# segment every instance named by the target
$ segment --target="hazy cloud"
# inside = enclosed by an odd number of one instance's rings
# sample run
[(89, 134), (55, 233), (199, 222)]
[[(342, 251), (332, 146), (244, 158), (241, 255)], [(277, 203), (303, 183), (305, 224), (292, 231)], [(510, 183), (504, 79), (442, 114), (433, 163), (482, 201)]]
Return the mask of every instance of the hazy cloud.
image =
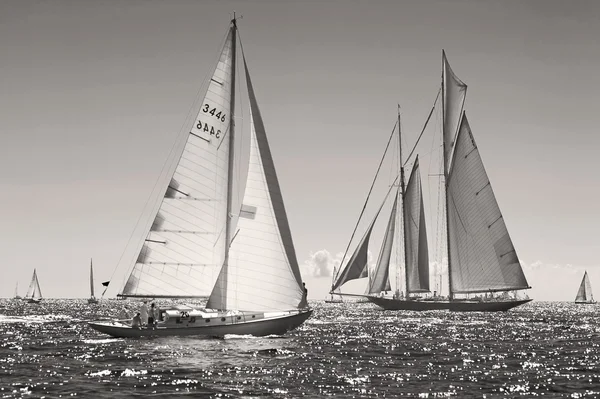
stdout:
[(302, 266), (302, 272), (308, 276), (313, 277), (331, 277), (334, 269), (339, 267), (343, 254), (339, 253), (334, 257), (325, 249), (324, 249), (310, 253), (309, 257)]

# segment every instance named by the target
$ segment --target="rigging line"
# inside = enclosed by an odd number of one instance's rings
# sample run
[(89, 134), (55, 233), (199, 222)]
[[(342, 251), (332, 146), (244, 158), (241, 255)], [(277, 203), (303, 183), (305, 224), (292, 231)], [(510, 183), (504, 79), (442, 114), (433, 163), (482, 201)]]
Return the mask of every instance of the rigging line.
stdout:
[(340, 263), (340, 267), (335, 276), (333, 275), (332, 286), (337, 279), (344, 263), (344, 261), (354, 237), (360, 221), (365, 211), (368, 201), (373, 189), (386, 155), (390, 144), (394, 136), (395, 130), (398, 125), (397, 120), (393, 128), (388, 141), (383, 155), (381, 159), (371, 186), (368, 192), (366, 200), (360, 213), (359, 217), (352, 234), (345, 251)]
[[(127, 242), (118, 260), (109, 280), (111, 282), (129, 246), (135, 232), (139, 226), (141, 219), (145, 212), (150, 201), (157, 187), (161, 177), (168, 163), (170, 164), (169, 169), (172, 167), (173, 161), (168, 162), (177, 144), (181, 140), (179, 137), (183, 136), (184, 127), (189, 124), (189, 120), (193, 115), (194, 108), (200, 108), (196, 105), (199, 99), (201, 93), (207, 81), (209, 75), (207, 73), (204, 78), (195, 95), (194, 99), (180, 128), (177, 134), (178, 138), (175, 139), (171, 148), (164, 162), (159, 175), (143, 207)], [(220, 54), (229, 33), (228, 29), (221, 41), (221, 45), (218, 47), (217, 54)], [(130, 273), (128, 272), (124, 274), (123, 283)], [(156, 206), (156, 201), (153, 205)], [(135, 262), (132, 268), (135, 266)]]
[(437, 95), (431, 110), (428, 116), (420, 134), (416, 142), (415, 143), (413, 148), (407, 157), (404, 165), (407, 165), (406, 164), (416, 149), (417, 146), (424, 132), (433, 113), (435, 108), (435, 106), (440, 96), (441, 91), (441, 87), (438, 91)]

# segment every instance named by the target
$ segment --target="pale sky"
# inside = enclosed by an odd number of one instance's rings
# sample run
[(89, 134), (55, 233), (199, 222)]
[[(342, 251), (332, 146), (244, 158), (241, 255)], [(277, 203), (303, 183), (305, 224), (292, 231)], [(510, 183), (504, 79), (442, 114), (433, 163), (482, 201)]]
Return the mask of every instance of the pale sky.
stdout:
[[(17, 280), (23, 296), (35, 267), (45, 297), (88, 297), (88, 259), (93, 256), (97, 281), (108, 279), (113, 272), (172, 145), (203, 80), (211, 73), (233, 10), (244, 17), (238, 24), (273, 155), (300, 264), (314, 264), (313, 254), (325, 250), (333, 256), (344, 251), (395, 119), (397, 104), (402, 105), (403, 127), (409, 142), (414, 142), (440, 86), (441, 48), (445, 49), (454, 71), (468, 86), (466, 111), (516, 250), (533, 288), (528, 295), (539, 300), (573, 300), (585, 268), (590, 272), (592, 286), (600, 287), (600, 210), (600, 156), (600, 111), (600, 2), (549, 0), (297, 1), (138, 1), (134, 0), (58, 1), (5, 0), (0, 2), (0, 187), (2, 275), (0, 297), (12, 297)], [(311, 299), (324, 299), (330, 278), (314, 278), (303, 268)]]

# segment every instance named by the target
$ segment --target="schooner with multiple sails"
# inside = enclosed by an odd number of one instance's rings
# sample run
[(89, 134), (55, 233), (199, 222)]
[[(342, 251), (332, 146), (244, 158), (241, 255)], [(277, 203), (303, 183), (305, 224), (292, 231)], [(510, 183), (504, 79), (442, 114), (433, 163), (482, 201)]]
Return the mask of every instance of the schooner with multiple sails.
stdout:
[[(185, 143), (161, 203), (120, 296), (132, 298), (209, 298), (204, 308), (188, 305), (174, 305), (161, 311), (160, 320), (156, 326), (138, 328), (119, 320), (93, 322), (89, 325), (98, 331), (117, 337), (184, 335), (223, 336), (228, 334), (264, 336), (274, 334), (278, 335), (299, 327), (313, 312), (306, 304), (305, 294), (282, 196), (261, 113), (259, 109), (245, 56), (241, 50), (247, 93), (242, 99), (248, 101), (250, 106), (249, 136), (242, 140), (242, 133), (235, 123), (236, 88), (238, 27), (234, 16), (229, 29), (219, 59), (196, 118), (185, 133)], [(247, 153), (238, 149), (244, 141), (250, 143)]]
[[(444, 51), (442, 53), (442, 122), (443, 168), (445, 205), (449, 292), (448, 297), (422, 295), (430, 292), (428, 251), (418, 157), (414, 161), (408, 184), (405, 185), (404, 167), (400, 135), (401, 129), (398, 121), (399, 172), (392, 186), (398, 186), (388, 224), (373, 275), (370, 279), (366, 296), (372, 302), (385, 309), (400, 310), (505, 311), (528, 302), (530, 298), (518, 299), (511, 291), (530, 289), (500, 211), (471, 129), (463, 109), (467, 86), (452, 72)], [(331, 293), (348, 281), (362, 277), (368, 273), (367, 256), (370, 236), (376, 220), (380, 213), (380, 208), (343, 270), (334, 278)], [(406, 296), (397, 289), (393, 296), (380, 295), (390, 290), (389, 274), (390, 256), (394, 244), (403, 246)], [(402, 225), (401, 233), (396, 232), (396, 224)], [(386, 197), (390, 197), (391, 188)], [(394, 239), (394, 235), (403, 237)], [(397, 222), (397, 214), (401, 222)]]

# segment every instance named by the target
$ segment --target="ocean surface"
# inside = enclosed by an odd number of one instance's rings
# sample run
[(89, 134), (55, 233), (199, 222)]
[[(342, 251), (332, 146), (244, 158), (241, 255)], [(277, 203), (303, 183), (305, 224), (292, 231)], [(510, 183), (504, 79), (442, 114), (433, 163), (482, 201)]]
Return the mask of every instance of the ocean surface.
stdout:
[(314, 314), (302, 327), (282, 337), (231, 336), (224, 339), (174, 338), (114, 339), (91, 330), (86, 321), (113, 315), (123, 302), (112, 300), (89, 306), (85, 300), (45, 300), (40, 306), (3, 298), (0, 302), (0, 398), (49, 398), (73, 396), (97, 398), (157, 397), (283, 398), (354, 397), (376, 398), (413, 397), (417, 398), (524, 397), (600, 397), (599, 305), (578, 305), (567, 303), (533, 302), (505, 313), (453, 313), (444, 311), (418, 312), (383, 311), (368, 303), (327, 304), (313, 300)]

